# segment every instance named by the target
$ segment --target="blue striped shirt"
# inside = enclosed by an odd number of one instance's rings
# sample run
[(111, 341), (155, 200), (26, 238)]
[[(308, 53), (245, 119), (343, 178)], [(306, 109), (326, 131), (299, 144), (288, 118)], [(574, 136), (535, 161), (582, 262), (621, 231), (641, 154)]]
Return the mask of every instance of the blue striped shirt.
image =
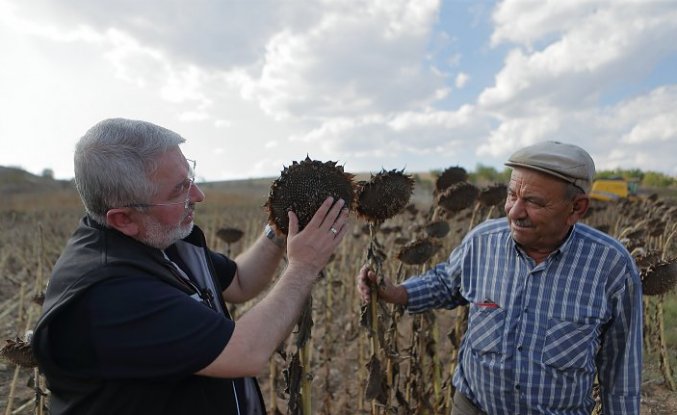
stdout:
[(455, 387), (489, 414), (590, 414), (594, 406), (592, 388), (596, 372), (599, 378), (604, 415), (639, 414), (642, 355), (642, 314), (641, 283), (634, 260), (617, 240), (584, 224), (576, 224), (563, 244), (544, 261), (538, 265), (518, 247), (511, 236), (507, 218), (500, 218), (477, 225), (451, 254), (449, 259), (420, 276), (410, 278), (403, 283), (408, 295), (408, 312), (415, 313), (434, 308), (455, 308), (459, 303), (458, 291), (470, 303), (468, 330), (463, 339), (453, 380)]

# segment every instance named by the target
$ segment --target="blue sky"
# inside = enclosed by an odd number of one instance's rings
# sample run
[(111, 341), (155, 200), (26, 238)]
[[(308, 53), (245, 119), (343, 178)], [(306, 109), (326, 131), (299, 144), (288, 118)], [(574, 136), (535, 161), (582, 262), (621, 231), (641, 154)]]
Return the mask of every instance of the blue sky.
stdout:
[(187, 139), (183, 152), (198, 161), (198, 174), (204, 181), (277, 176), (284, 166), (305, 158), (339, 161), (349, 172), (402, 168), (413, 173), (459, 165), (473, 171), (478, 163), (503, 169), (503, 162), (517, 147), (551, 139), (579, 144), (591, 153), (599, 169), (636, 168), (677, 174), (677, 0), (513, 0), (499, 1), (403, 0), (236, 0), (160, 0), (107, 2), (87, 0), (0, 0), (0, 165), (21, 167), (37, 174), (49, 167), (57, 178), (72, 178), (72, 153), (76, 140), (97, 121), (111, 117), (144, 119), (175, 130)]

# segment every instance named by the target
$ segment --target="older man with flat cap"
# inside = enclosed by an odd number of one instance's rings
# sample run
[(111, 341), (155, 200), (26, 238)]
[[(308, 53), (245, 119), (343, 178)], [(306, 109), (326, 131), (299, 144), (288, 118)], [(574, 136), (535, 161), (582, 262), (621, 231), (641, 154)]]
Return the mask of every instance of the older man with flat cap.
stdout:
[[(603, 414), (639, 414), (642, 355), (642, 318), (641, 283), (633, 258), (616, 239), (579, 222), (589, 207), (588, 193), (595, 173), (594, 161), (586, 151), (574, 145), (551, 141), (529, 146), (515, 152), (506, 163), (512, 170), (505, 207), (506, 217), (487, 221), (473, 228), (445, 262), (396, 286), (386, 278), (378, 289), (378, 297), (388, 302), (404, 305), (411, 314), (435, 308), (451, 309), (469, 303), (468, 329), (463, 339), (453, 380), (456, 390), (452, 415), (483, 414), (546, 414), (577, 415), (590, 414), (595, 404), (592, 392), (595, 377), (600, 383)], [(369, 280), (376, 282), (378, 277), (365, 265), (358, 276), (358, 284), (363, 301), (369, 301)]]

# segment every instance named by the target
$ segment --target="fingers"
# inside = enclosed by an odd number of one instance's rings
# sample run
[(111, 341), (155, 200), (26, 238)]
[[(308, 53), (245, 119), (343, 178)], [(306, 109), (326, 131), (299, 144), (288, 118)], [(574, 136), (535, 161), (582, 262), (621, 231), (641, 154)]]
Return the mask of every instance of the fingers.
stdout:
[(288, 225), (288, 236), (291, 237), (295, 236), (298, 233), (299, 229), (298, 218), (294, 212), (290, 211), (288, 211), (289, 224)]
[(287, 241), (287, 253), (289, 264), (301, 265), (314, 271), (320, 271), (327, 263), (331, 254), (342, 240), (349, 230), (348, 221), (349, 211), (345, 206), (345, 202), (340, 199), (334, 203), (333, 197), (328, 197), (321, 205), (306, 226), (300, 232), (298, 217), (292, 212), (288, 212), (289, 222), (289, 229)]
[(325, 215), (321, 224), (319, 227), (325, 229), (329, 232), (332, 227), (337, 230), (340, 230), (339, 226), (343, 224), (336, 224), (343, 210), (343, 206), (345, 205), (345, 201), (342, 199), (340, 199), (334, 203), (328, 213)]
[(370, 302), (371, 287), (376, 281), (376, 274), (370, 269), (368, 265), (364, 265), (360, 270), (358, 277), (358, 289), (360, 293), (360, 296), (365, 303)]
[[(340, 211), (334, 221), (330, 223), (329, 231), (335, 234), (335, 238), (339, 241), (344, 237), (348, 230), (348, 226), (349, 209), (344, 207), (342, 208), (339, 207)], [(333, 211), (338, 203), (336, 203), (332, 210)], [(327, 218), (331, 217), (331, 211), (330, 213)]]
[[(332, 207), (334, 200), (331, 196), (325, 199), (311, 219), (306, 226), (307, 227), (318, 228), (322, 225), (325, 218)], [(327, 226), (327, 231), (329, 228)]]

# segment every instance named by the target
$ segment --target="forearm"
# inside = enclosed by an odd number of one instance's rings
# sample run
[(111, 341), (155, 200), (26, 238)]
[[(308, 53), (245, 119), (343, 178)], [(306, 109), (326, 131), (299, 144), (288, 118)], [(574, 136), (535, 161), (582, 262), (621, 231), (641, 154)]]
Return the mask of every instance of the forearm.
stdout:
[[(348, 209), (343, 209), (344, 203), (341, 199), (335, 204), (330, 196), (325, 200), (303, 231), (299, 232), (298, 218), (293, 212), (289, 212), (289, 230), (287, 244), (288, 266), (271, 292), (237, 321), (232, 335), (223, 350), (213, 362), (198, 373), (206, 376), (232, 377), (257, 375), (263, 368), (275, 349), (290, 332), (300, 313), (314, 282), (347, 231)], [(277, 245), (272, 241), (260, 238), (251, 252), (258, 254), (256, 248), (268, 250), (268, 260), (275, 257), (267, 244)], [(260, 272), (258, 255), (254, 264), (254, 257), (241, 259), (255, 271)], [(338, 228), (338, 232), (330, 231)]]
[(400, 285), (392, 285), (394, 286), (384, 287), (383, 289), (379, 287), (379, 297), (385, 301), (391, 303), (399, 305), (406, 306), (408, 302), (408, 297), (407, 292), (404, 286)]
[(317, 275), (308, 269), (301, 266), (290, 265), (282, 275), (269, 294), (242, 316), (237, 322), (230, 340), (218, 358), (210, 365), (198, 373), (206, 376), (225, 377), (254, 376), (260, 373), (277, 347), (290, 333), (300, 314)]
[(467, 303), (460, 293), (460, 281), (459, 277), (452, 275), (451, 269), (447, 263), (442, 263), (429, 270), (424, 274), (410, 278), (400, 284), (405, 290), (407, 294), (407, 310), (411, 313), (418, 313), (437, 308), (443, 308), (452, 309), (460, 305)]
[(255, 242), (251, 247), (236, 257), (235, 260), (238, 266), (237, 273), (232, 284), (224, 293), (224, 299), (229, 302), (241, 302), (246, 301), (256, 296), (268, 285), (274, 276), (277, 270), (285, 251), (284, 246), (280, 246), (269, 239), (262, 235)]

